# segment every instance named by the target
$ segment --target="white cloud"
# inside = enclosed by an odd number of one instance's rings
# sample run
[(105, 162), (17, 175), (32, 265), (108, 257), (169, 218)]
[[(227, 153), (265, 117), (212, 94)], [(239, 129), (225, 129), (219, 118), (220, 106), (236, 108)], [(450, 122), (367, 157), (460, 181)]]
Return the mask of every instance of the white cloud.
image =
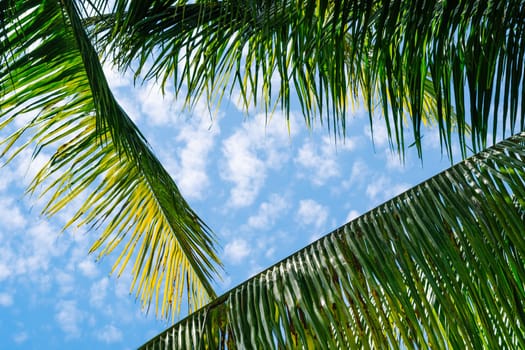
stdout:
[[(406, 165), (403, 161), (400, 155), (395, 151), (393, 151), (389, 149), (385, 149), (384, 153), (384, 157), (386, 161), (386, 165), (387, 169), (392, 170), (394, 170), (402, 172), (406, 169)], [(408, 160), (406, 159), (405, 158), (405, 162)]]
[(326, 222), (328, 218), (328, 208), (311, 199), (308, 199), (299, 201), (299, 207), (296, 218), (299, 223), (304, 226), (313, 226), (316, 231), (320, 229)]
[(252, 204), (264, 184), (269, 169), (277, 169), (289, 159), (291, 137), (293, 136), (294, 124), (291, 120), (291, 133), (289, 134), (287, 128), (280, 123), (285, 123), (284, 116), (265, 126), (265, 115), (257, 115), (237, 129), (234, 134), (223, 141), (222, 152), (224, 157), (221, 167), (221, 177), (225, 180), (233, 183), (233, 187), (230, 191), (230, 204), (234, 207), (244, 207)]
[(1, 292), (3, 293), (0, 293), (0, 306), (2, 306), (7, 307), (12, 305), (13, 303), (13, 299), (12, 295), (5, 292)]
[(11, 270), (5, 263), (1, 262), (0, 263), (0, 281), (4, 280), (12, 274)]
[(5, 198), (0, 199), (0, 226), (3, 227), (12, 229), (15, 228), (23, 228), (26, 224), (26, 220), (22, 214), (18, 206), (14, 204), (12, 199), (7, 197), (3, 197)]
[(106, 343), (113, 343), (121, 341), (123, 339), (123, 335), (121, 331), (116, 327), (113, 325), (106, 325), (103, 329), (99, 330), (96, 334), (96, 337), (100, 340)]
[(258, 229), (268, 228), (272, 227), (279, 216), (285, 214), (288, 208), (289, 208), (289, 204), (283, 196), (276, 194), (270, 196), (268, 201), (262, 203), (259, 208), (258, 213), (248, 218), (248, 225), (253, 228)]
[(90, 304), (98, 307), (102, 307), (104, 305), (104, 301), (106, 297), (107, 293), (108, 286), (109, 280), (106, 276), (98, 281), (92, 284), (91, 288), (90, 289), (90, 297), (89, 295)]
[(47, 153), (42, 152), (35, 156), (34, 157), (33, 152), (30, 148), (26, 148), (17, 155), (14, 175), (16, 176), (15, 180), (18, 185), (25, 187), (29, 185), (32, 180), (38, 173), (47, 163), (50, 157)]
[(74, 276), (68, 273), (61, 271), (55, 271), (54, 275), (59, 287), (59, 293), (64, 295), (69, 293), (74, 290), (75, 285), (75, 281)]
[(55, 318), (60, 328), (65, 333), (68, 338), (75, 338), (81, 336), (81, 331), (80, 324), (84, 317), (81, 310), (78, 309), (77, 305), (75, 300), (60, 300), (56, 306), (56, 311)]
[(78, 263), (78, 267), (82, 274), (87, 277), (94, 277), (98, 274), (98, 270), (97, 266), (94, 261), (91, 258), (87, 257)]
[(27, 332), (23, 331), (18, 333), (17, 333), (13, 335), (13, 341), (18, 344), (22, 344), (23, 343), (28, 339), (28, 335)]
[(225, 245), (224, 252), (225, 258), (235, 264), (239, 263), (246, 257), (251, 253), (251, 249), (247, 242), (243, 239), (234, 239), (234, 240)]
[(369, 138), (373, 143), (375, 147), (383, 147), (387, 146), (388, 142), (388, 133), (385, 122), (384, 118), (373, 118), (373, 133), (371, 130), (369, 125), (365, 126), (364, 132)]
[(133, 78), (128, 74), (123, 74), (119, 72), (113, 67), (106, 63), (103, 66), (104, 73), (107, 79), (108, 83), (112, 89), (116, 89), (124, 87), (131, 89), (133, 88)]
[(140, 88), (138, 94), (138, 99), (141, 107), (141, 111), (147, 119), (147, 121), (150, 125), (157, 126), (161, 125), (165, 126), (171, 123), (176, 114), (175, 111), (175, 101), (173, 93), (169, 93), (170, 89), (165, 89), (166, 93), (163, 95), (158, 85), (150, 82), (150, 83)]
[(236, 207), (242, 207), (250, 205), (255, 199), (266, 178), (266, 166), (264, 162), (258, 158), (256, 153), (250, 149), (250, 140), (245, 136), (234, 136), (226, 140), (223, 145), (223, 153), (226, 159), (226, 165), (221, 174), (224, 179), (234, 183), (234, 187), (230, 190), (231, 204)]
[(372, 181), (366, 188), (366, 195), (373, 201), (384, 201), (393, 197), (397, 195), (410, 188), (411, 186), (405, 183), (393, 184), (391, 180), (385, 176), (379, 176)]
[(295, 161), (297, 163), (308, 170), (308, 176), (311, 182), (317, 185), (323, 185), (328, 179), (340, 176), (340, 167), (338, 155), (338, 151), (349, 151), (354, 149), (356, 144), (355, 139), (347, 138), (344, 143), (336, 144), (328, 136), (324, 136), (321, 144), (319, 145), (309, 141), (304, 144), (299, 151)]
[(349, 178), (343, 182), (343, 188), (348, 189), (353, 186), (360, 186), (366, 183), (369, 179), (370, 171), (366, 163), (361, 160), (356, 160), (353, 164), (351, 169)]
[(19, 256), (18, 272), (23, 273), (32, 272), (48, 268), (50, 260), (53, 256), (61, 255), (67, 247), (66, 244), (66, 239), (58, 240), (58, 235), (59, 229), (54, 228), (46, 221), (39, 221), (28, 230), (28, 245), (24, 247), (25, 252), (27, 249), (29, 253), (27, 256)]
[[(255, 92), (249, 84), (245, 84), (244, 88), (247, 101), (247, 106), (239, 87), (235, 84), (230, 97), (229, 95), (230, 100), (240, 112), (245, 112), (252, 115), (264, 108), (264, 100), (268, 97), (263, 94), (269, 90), (263, 89), (262, 84), (263, 80), (261, 76), (259, 80), (258, 78), (259, 85), (255, 87)], [(280, 87), (281, 79), (279, 72), (275, 69), (270, 79), (270, 84), (272, 87), (273, 96), (269, 96), (272, 102), (276, 101)], [(254, 94), (258, 102), (257, 107), (253, 101)], [(243, 50), (243, 55), (246, 55), (248, 51), (247, 46)], [(255, 69), (252, 65), (251, 70)]]
[(203, 115), (194, 114), (187, 123), (183, 124), (176, 138), (176, 142), (183, 143), (184, 147), (179, 147), (176, 152), (179, 165), (174, 177), (183, 195), (187, 197), (201, 199), (204, 195), (210, 183), (207, 170), (208, 156), (214, 147), (215, 138), (220, 132), (218, 122), (213, 123), (210, 119)]
[(347, 215), (346, 220), (345, 218), (345, 223), (349, 222), (358, 217), (361, 214), (356, 210), (350, 210), (350, 211)]
[(122, 299), (124, 298), (128, 298), (131, 293), (130, 290), (131, 282), (132, 284), (131, 269), (130, 264), (128, 264), (128, 265), (122, 274), (115, 280), (113, 280), (116, 285), (114, 290), (115, 292), (115, 296)]

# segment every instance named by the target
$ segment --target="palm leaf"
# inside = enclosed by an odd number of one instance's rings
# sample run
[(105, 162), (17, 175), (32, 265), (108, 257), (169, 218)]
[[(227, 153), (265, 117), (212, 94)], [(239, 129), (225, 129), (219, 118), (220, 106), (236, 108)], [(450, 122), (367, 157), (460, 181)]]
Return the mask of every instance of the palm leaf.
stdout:
[[(2, 141), (3, 149), (2, 154), (9, 160), (28, 147), (35, 147), (34, 155), (51, 152), (50, 160), (35, 177), (29, 189), (47, 198), (44, 213), (51, 216), (80, 199), (86, 199), (66, 226), (82, 225), (100, 230), (100, 236), (90, 250), (98, 252), (100, 258), (118, 248), (121, 252), (113, 268), (120, 274), (132, 259), (133, 290), (146, 309), (153, 303), (155, 310), (163, 316), (173, 315), (179, 310), (184, 299), (188, 301), (189, 309), (197, 308), (215, 295), (210, 283), (216, 272), (218, 261), (214, 248), (215, 240), (208, 228), (186, 203), (172, 179), (156, 158), (145, 139), (114, 98), (105, 79), (99, 60), (82, 26), (79, 9), (73, 1), (48, 0), (40, 2), (16, 1), (0, 1), (1, 64), (0, 69), (0, 128), (11, 134)], [(16, 122), (26, 114), (32, 117), (23, 127), (16, 127)]]
[[(183, 81), (187, 87), (186, 98), (190, 104), (202, 95), (219, 100), (233, 88), (238, 89), (246, 106), (254, 103), (270, 110), (279, 105), (287, 112), (294, 101), (299, 100), (307, 125), (311, 125), (316, 116), (336, 132), (345, 132), (347, 108), (355, 103), (365, 103), (372, 115), (376, 106), (381, 110), (393, 147), (403, 152), (407, 138), (413, 136), (416, 147), (421, 151), (422, 123), (426, 119), (437, 120), (442, 144), (450, 156), (453, 138), (457, 135), (464, 157), (469, 143), (475, 151), (483, 149), (491, 133), (495, 142), (497, 136), (523, 130), (525, 123), (525, 102), (520, 91), (524, 77), (525, 31), (525, 5), (521, 0), (425, 1), (379, 0), (307, 1), (289, 0), (267, 1), (258, 0), (228, 1), (204, 0), (200, 1), (168, 0), (163, 1), (117, 0), (113, 14), (93, 17), (87, 22), (109, 60), (124, 70), (131, 68), (141, 79), (156, 79), (164, 85), (172, 80), (180, 93)], [(407, 119), (412, 135), (406, 136)]]
[(525, 347), (525, 150), (525, 132), (501, 142), (437, 175), (352, 221), (238, 286), (146, 343), (140, 349), (243, 349), (247, 348), (282, 349), (396, 349), (417, 348), (515, 349)]

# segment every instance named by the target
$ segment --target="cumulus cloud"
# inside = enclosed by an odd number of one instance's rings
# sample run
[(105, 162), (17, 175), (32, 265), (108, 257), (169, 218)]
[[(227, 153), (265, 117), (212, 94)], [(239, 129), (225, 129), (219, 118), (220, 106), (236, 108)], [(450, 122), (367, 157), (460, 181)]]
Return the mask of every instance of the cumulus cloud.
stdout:
[(32, 180), (38, 173), (49, 161), (50, 155), (42, 152), (35, 156), (30, 148), (26, 148), (19, 153), (16, 158), (15, 169), (14, 174), (16, 177), (16, 183), (24, 187), (28, 186)]
[(23, 331), (18, 333), (17, 333), (13, 335), (13, 341), (18, 344), (22, 344), (23, 343), (28, 339), (28, 335), (27, 332)]
[(248, 225), (253, 228), (258, 229), (269, 228), (273, 226), (278, 217), (282, 215), (286, 212), (289, 207), (289, 203), (283, 196), (276, 194), (272, 194), (268, 201), (261, 203), (258, 211), (255, 215), (248, 217)]
[(312, 226), (316, 230), (320, 230), (326, 222), (328, 218), (328, 208), (311, 199), (306, 199), (299, 202), (299, 207), (297, 212), (296, 219), (301, 225), (308, 226)]
[(13, 203), (13, 198), (5, 197), (0, 200), (0, 209), (1, 207), (0, 216), (0, 226), (6, 228), (14, 229), (19, 228), (23, 228), (26, 224), (26, 220), (22, 214), (20, 209), (17, 205)]
[(265, 115), (258, 115), (241, 126), (229, 137), (223, 141), (222, 148), (223, 159), (221, 165), (221, 178), (234, 184), (230, 192), (230, 204), (234, 207), (243, 207), (251, 205), (256, 198), (265, 182), (269, 169), (279, 169), (289, 158), (291, 137), (293, 136), (294, 124), (291, 120), (291, 134), (283, 124), (283, 118), (277, 116), (275, 122), (265, 125)]
[(108, 286), (109, 280), (106, 276), (98, 281), (92, 284), (91, 288), (90, 289), (90, 294), (89, 296), (90, 304), (95, 306), (100, 307), (104, 305), (104, 301), (106, 297), (107, 293)]
[(7, 307), (12, 305), (13, 303), (13, 299), (12, 295), (5, 292), (1, 292), (3, 293), (0, 293), (0, 306), (2, 306)]
[(105, 327), (99, 330), (96, 334), (97, 339), (109, 344), (118, 342), (122, 340), (123, 336), (122, 332), (118, 328), (113, 325), (106, 325)]
[(350, 210), (345, 220), (345, 223), (349, 222), (358, 217), (361, 214), (356, 210)]
[(82, 311), (78, 308), (75, 300), (60, 300), (56, 306), (56, 311), (55, 318), (61, 330), (65, 333), (68, 338), (75, 338), (81, 336), (81, 329), (80, 324), (84, 317)]
[[(405, 171), (406, 167), (406, 163), (404, 164), (402, 159), (400, 155), (396, 152), (389, 149), (385, 149), (384, 154), (387, 169), (389, 170), (393, 170), (401, 172)], [(407, 161), (405, 158), (405, 162)]]
[(380, 176), (372, 180), (370, 184), (366, 188), (365, 192), (368, 198), (375, 202), (380, 201), (384, 201), (389, 199), (412, 187), (408, 184), (404, 183), (393, 183), (388, 177), (384, 176)]
[(141, 107), (141, 111), (144, 116), (146, 116), (148, 124), (155, 126), (163, 125), (164, 126), (171, 124), (176, 116), (175, 111), (175, 106), (173, 101), (175, 101), (173, 93), (170, 92), (170, 89), (166, 89), (165, 95), (163, 95), (158, 85), (152, 82), (151, 82), (139, 88), (138, 95), (138, 100)]
[(4, 280), (5, 279), (11, 275), (11, 269), (8, 268), (7, 264), (0, 262), (0, 281)]
[(364, 132), (369, 138), (373, 142), (374, 146), (382, 148), (387, 146), (388, 142), (388, 133), (385, 122), (383, 118), (374, 118), (373, 125), (373, 132), (370, 128), (370, 125), (365, 126)]
[(98, 270), (97, 266), (94, 261), (90, 258), (86, 257), (78, 263), (78, 267), (82, 274), (87, 277), (94, 277), (98, 274)]
[(354, 186), (361, 186), (369, 181), (370, 170), (365, 162), (361, 160), (356, 160), (352, 165), (350, 172), (349, 178), (345, 180), (342, 184), (345, 189), (348, 189)]
[(312, 141), (308, 141), (301, 147), (295, 160), (295, 162), (305, 169), (307, 172), (301, 176), (308, 177), (313, 184), (318, 185), (322, 185), (331, 178), (340, 176), (340, 165), (338, 159), (338, 152), (343, 151), (349, 151), (354, 149), (356, 145), (355, 139), (347, 138), (344, 143), (336, 145), (334, 143), (329, 137), (325, 136), (323, 139), (321, 144), (316, 144)]
[(66, 240), (59, 240), (57, 233), (61, 231), (54, 227), (46, 221), (42, 222), (38, 222), (27, 230), (26, 243), (21, 249), (23, 254), (19, 254), (17, 258), (16, 268), (18, 273), (22, 274), (42, 270), (47, 270), (52, 257), (60, 255), (67, 249), (67, 245)]
[(206, 116), (195, 114), (192, 118), (181, 127), (175, 140), (184, 146), (177, 148), (178, 168), (174, 176), (177, 183), (181, 191), (186, 197), (200, 199), (202, 198), (210, 184), (207, 168), (208, 164), (208, 157), (214, 146), (215, 138), (220, 132), (218, 123), (213, 123)]
[(63, 271), (56, 271), (54, 275), (56, 280), (59, 287), (59, 293), (63, 295), (69, 293), (74, 290), (75, 284), (75, 279), (73, 275), (65, 272)]
[(241, 263), (240, 262), (251, 253), (251, 249), (249, 245), (246, 240), (242, 239), (234, 239), (225, 246), (224, 250), (224, 254), (225, 258), (235, 264)]

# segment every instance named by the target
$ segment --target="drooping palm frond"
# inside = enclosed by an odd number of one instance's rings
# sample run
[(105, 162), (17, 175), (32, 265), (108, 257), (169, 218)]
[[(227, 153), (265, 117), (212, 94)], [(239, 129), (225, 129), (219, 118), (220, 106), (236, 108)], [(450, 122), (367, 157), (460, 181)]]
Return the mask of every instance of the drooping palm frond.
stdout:
[[(485, 148), (487, 137), (523, 130), (525, 125), (525, 101), (521, 94), (524, 76), (525, 36), (525, 3), (520, 0), (425, 1), (383, 0), (302, 1), (298, 0), (187, 1), (183, 0), (146, 1), (142, 0), (117, 0), (113, 14), (91, 19), (90, 27), (109, 57), (123, 69), (131, 67), (142, 78), (154, 78), (164, 83), (172, 79), (178, 89), (185, 80), (189, 102), (194, 101), (201, 95), (221, 96), (229, 85), (239, 89), (246, 105), (254, 103), (269, 107), (279, 103), (286, 112), (294, 99), (299, 99), (307, 124), (312, 123), (313, 116), (324, 114), (329, 127), (345, 131), (345, 114), (349, 105), (362, 99), (372, 113), (374, 107), (380, 106), (392, 144), (400, 150), (404, 149), (406, 136), (403, 131), (407, 112), (416, 146), (420, 149), (421, 124), (428, 115), (437, 120), (443, 147), (451, 154), (451, 143), (457, 132), (462, 152), (466, 154), (468, 142), (476, 151)], [(435, 96), (435, 107), (425, 112), (425, 98)]]
[(525, 132), (506, 140), (456, 165), (370, 211), (238, 286), (146, 343), (141, 349), (381, 349), (516, 349), (525, 347)]
[[(215, 240), (208, 228), (186, 203), (172, 179), (156, 158), (145, 139), (114, 98), (105, 79), (100, 62), (83, 28), (76, 3), (72, 0), (20, 1), (0, 0), (0, 129), (11, 134), (2, 141), (2, 155), (11, 159), (24, 149), (34, 146), (36, 155), (42, 152), (52, 153), (50, 160), (40, 171), (28, 190), (49, 196), (44, 214), (52, 215), (83, 196), (85, 200), (67, 226), (78, 224), (101, 229), (100, 238), (93, 244), (92, 251), (98, 251), (100, 257), (116, 249), (121, 251), (114, 266), (121, 274), (130, 260), (134, 260), (132, 271), (133, 281), (132, 289), (145, 307), (149, 308), (151, 303), (162, 316), (174, 315), (186, 297), (190, 310), (198, 307), (215, 295), (209, 280), (215, 276), (218, 261), (214, 246)], [(22, 127), (17, 126), (16, 121), (23, 120), (29, 115), (31, 119)]]

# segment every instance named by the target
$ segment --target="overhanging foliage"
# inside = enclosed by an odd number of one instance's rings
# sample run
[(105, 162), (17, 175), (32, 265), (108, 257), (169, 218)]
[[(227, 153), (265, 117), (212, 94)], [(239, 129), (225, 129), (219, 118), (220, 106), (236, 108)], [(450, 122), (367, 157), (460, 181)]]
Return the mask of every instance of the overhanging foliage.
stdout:
[[(258, 105), (270, 110), (277, 106), (289, 112), (291, 103), (298, 101), (307, 124), (311, 125), (317, 117), (335, 132), (345, 133), (347, 113), (350, 105), (364, 103), (372, 114), (378, 109), (384, 118), (393, 147), (402, 152), (412, 140), (421, 152), (422, 125), (426, 120), (435, 121), (440, 131), (442, 145), (451, 157), (453, 140), (457, 135), (462, 153), (466, 157), (469, 143), (476, 152), (486, 147), (487, 138), (523, 130), (525, 126), (525, 111), (521, 88), (524, 77), (525, 35), (525, 3), (520, 0), (427, 1), (423, 0), (325, 0), (315, 1), (293, 0), (196, 0), (116, 0), (112, 13), (93, 19), (90, 27), (109, 60), (124, 70), (132, 69), (138, 79), (155, 79), (165, 86), (170, 80), (190, 103), (205, 95), (220, 99), (232, 86), (239, 91), (245, 106)], [(411, 126), (412, 135), (406, 135), (406, 124)]]
[[(53, 215), (79, 200), (80, 206), (66, 226), (76, 225), (100, 229), (100, 235), (90, 250), (101, 257), (117, 250), (121, 250), (113, 269), (120, 273), (132, 262), (132, 289), (145, 310), (152, 305), (157, 313), (165, 318), (176, 315), (185, 299), (190, 310), (202, 305), (216, 295), (210, 284), (220, 265), (215, 249), (215, 238), (206, 225), (192, 210), (182, 196), (173, 180), (155, 156), (146, 140), (112, 95), (97, 55), (82, 26), (78, 4), (72, 0), (16, 1), (0, 0), (0, 130), (10, 134), (0, 142), (0, 154), (10, 160), (22, 151), (34, 147), (33, 157), (46, 152), (52, 156), (34, 179), (29, 190), (49, 199), (44, 209), (44, 214)], [(27, 116), (31, 117), (24, 123), (18, 122)]]
[(162, 333), (141, 347), (145, 350), (170, 349), (393, 349), (516, 349), (525, 347), (525, 132), (506, 140), (450, 168), (354, 220), (238, 286)]

